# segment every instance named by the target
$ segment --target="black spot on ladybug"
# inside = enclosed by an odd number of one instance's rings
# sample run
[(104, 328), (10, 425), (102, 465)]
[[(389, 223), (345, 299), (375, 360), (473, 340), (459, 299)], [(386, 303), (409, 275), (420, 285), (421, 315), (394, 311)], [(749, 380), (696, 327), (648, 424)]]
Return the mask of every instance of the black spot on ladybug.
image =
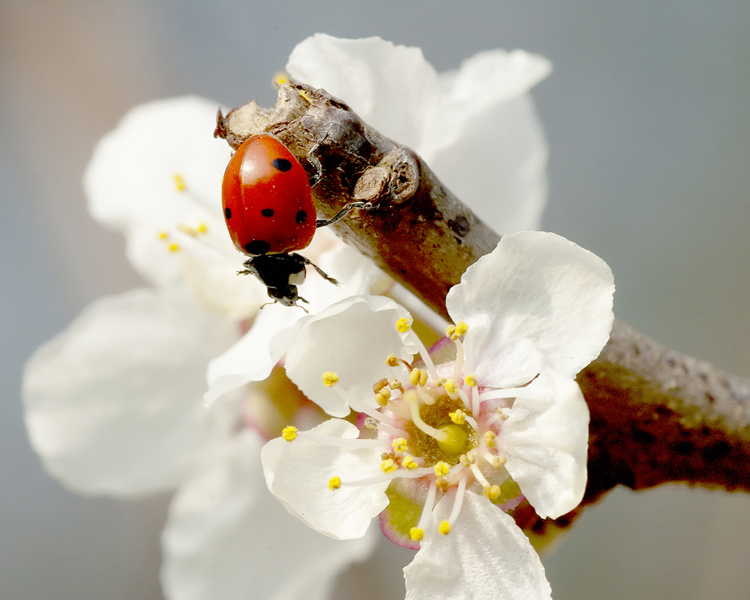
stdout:
[(274, 210), (270, 208), (266, 208), (261, 211), (261, 213), (263, 216), (268, 218), (273, 216), (274, 212)]
[(300, 210), (296, 215), (295, 220), (297, 224), (301, 224), (305, 222), (307, 218), (307, 214), (305, 210)]
[(273, 167), (280, 171), (285, 172), (290, 171), (292, 164), (289, 160), (281, 158), (277, 158), (272, 161)]
[(230, 219), (232, 215), (231, 212), (230, 208), (225, 208), (224, 212), (225, 216), (226, 219)]
[(268, 253), (270, 250), (270, 245), (268, 242), (261, 240), (254, 240), (244, 246), (247, 253), (251, 255), (260, 255)]

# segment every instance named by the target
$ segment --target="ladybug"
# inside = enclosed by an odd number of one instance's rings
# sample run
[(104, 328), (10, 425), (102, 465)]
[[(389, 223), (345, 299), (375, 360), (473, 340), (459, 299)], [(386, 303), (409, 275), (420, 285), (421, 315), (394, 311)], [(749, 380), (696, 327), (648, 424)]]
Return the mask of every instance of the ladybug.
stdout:
[(312, 265), (322, 277), (336, 285), (336, 280), (330, 277), (308, 259), (293, 252), (303, 249), (309, 245), (317, 228), (334, 223), (355, 207), (367, 207), (361, 202), (352, 202), (330, 220), (317, 220), (311, 187), (307, 174), (298, 160), (280, 141), (270, 135), (262, 134), (250, 137), (242, 143), (230, 160), (224, 175), (222, 187), (222, 204), (229, 233), (236, 248), (249, 257), (238, 274), (253, 274), (266, 286), (269, 297), (285, 306), (297, 306), (297, 300), (306, 301), (298, 295), (297, 286), (305, 281), (306, 265)]

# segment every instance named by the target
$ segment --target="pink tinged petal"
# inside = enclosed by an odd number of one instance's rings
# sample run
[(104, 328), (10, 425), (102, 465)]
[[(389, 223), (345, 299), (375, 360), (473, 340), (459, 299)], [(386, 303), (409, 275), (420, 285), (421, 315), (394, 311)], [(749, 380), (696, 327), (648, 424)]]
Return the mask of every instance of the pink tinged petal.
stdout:
[(614, 283), (611, 271), (605, 262), (594, 254), (555, 234), (540, 232), (523, 232), (504, 237), (493, 252), (483, 257), (463, 274), (461, 283), (450, 290), (446, 299), (448, 310), (454, 321), (462, 320), (469, 324), (465, 345), (475, 361), (474, 373), (483, 386), (508, 387), (527, 383), (537, 374), (543, 363), (565, 375), (573, 376), (597, 357), (608, 338), (613, 320), (612, 308)]
[[(396, 326), (399, 319), (411, 317), (408, 312), (390, 299), (382, 297), (352, 297), (337, 303), (307, 321), (292, 344), (286, 356), (286, 367), (289, 378), (312, 400), (332, 416), (343, 417), (349, 414), (350, 406), (345, 398), (340, 395), (338, 389), (345, 391), (349, 397), (376, 408), (372, 385), (383, 378), (392, 378), (401, 372), (386, 365), (386, 358), (393, 353), (406, 360), (411, 360), (417, 348), (405, 344), (406, 335), (398, 332)], [(326, 372), (335, 372), (340, 380), (334, 387), (328, 387), (323, 384), (322, 375)]]
[(369, 555), (377, 538), (373, 530), (359, 540), (339, 541), (322, 536), (291, 516), (267, 490), (263, 478), (259, 457), (262, 443), (251, 430), (244, 431), (204, 457), (175, 497), (162, 538), (164, 552), (162, 579), (166, 596), (172, 600), (246, 600), (250, 598), (269, 600), (323, 600), (329, 596), (335, 576), (351, 563), (360, 561)]
[(250, 330), (228, 350), (210, 362), (207, 371), (208, 390), (205, 396), (205, 402), (209, 405), (222, 396), (250, 382), (263, 380), (268, 377), (272, 369), (284, 355), (294, 334), (309, 317), (302, 310), (278, 305), (269, 305), (259, 312)]
[(424, 539), (413, 561), (404, 570), (406, 585), (406, 600), (551, 600), (551, 590), (539, 558), (528, 540), (512, 519), (484, 497), (471, 493), (466, 494), (460, 514), (447, 536), (437, 532), (439, 523), (448, 518), (456, 495), (448, 492), (440, 501), (426, 526)]
[[(282, 502), (288, 511), (321, 533), (336, 539), (355, 539), (365, 535), (371, 520), (381, 512), (389, 502), (385, 493), (388, 481), (366, 485), (344, 485), (348, 482), (358, 481), (383, 474), (380, 468), (382, 449), (367, 447), (347, 447), (325, 444), (298, 434), (298, 438), (290, 442), (280, 438), (273, 439), (264, 446), (261, 455), (266, 482), (270, 491)], [(332, 419), (312, 429), (307, 433), (320, 436), (355, 439), (359, 436), (359, 429), (350, 423), (337, 419)], [(329, 489), (329, 480), (337, 476), (343, 484), (337, 489)]]
[(545, 371), (517, 397), (497, 439), (498, 447), (507, 457), (506, 468), (536, 511), (540, 516), (556, 518), (575, 508), (583, 498), (587, 479), (587, 457), (589, 412), (580, 389), (575, 380), (558, 373)]
[(234, 338), (234, 328), (197, 307), (189, 298), (139, 289), (121, 295), (101, 299), (89, 306), (66, 330), (37, 350), (27, 364), (24, 382), (26, 422), (32, 444), (49, 471), (69, 487), (81, 493), (131, 496), (169, 489), (178, 483), (199, 448), (202, 438), (202, 395), (205, 390), (203, 375), (210, 357), (224, 350)]
[(397, 45), (377, 37), (356, 40), (342, 39), (319, 33), (298, 44), (291, 54), (286, 69), (293, 78), (316, 87), (320, 87), (343, 100), (366, 122), (385, 135), (418, 151), (425, 128), (425, 120), (439, 94), (438, 76), (434, 68), (425, 60), (421, 49)]

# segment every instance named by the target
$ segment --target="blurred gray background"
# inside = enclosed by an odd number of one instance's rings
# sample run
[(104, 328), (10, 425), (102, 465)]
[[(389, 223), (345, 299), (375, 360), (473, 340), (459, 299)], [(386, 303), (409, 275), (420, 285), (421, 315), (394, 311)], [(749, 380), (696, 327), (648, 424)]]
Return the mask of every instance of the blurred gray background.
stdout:
[[(478, 50), (518, 47), (545, 55), (556, 65), (553, 75), (533, 92), (551, 144), (551, 197), (543, 225), (604, 257), (612, 267), (617, 281), (616, 312), (621, 319), (669, 346), (750, 377), (750, 40), (750, 4), (745, 0), (687, 0), (451, 1), (421, 0), (252, 2), (179, 0), (0, 0), (0, 274), (2, 390), (0, 431), (0, 600), (159, 599), (159, 537), (168, 497), (128, 503), (72, 496), (44, 473), (26, 441), (19, 396), (21, 366), (32, 350), (60, 330), (90, 301), (140, 284), (124, 258), (121, 238), (98, 227), (88, 218), (79, 180), (94, 144), (134, 103), (194, 92), (234, 106), (253, 98), (268, 106), (275, 98), (270, 81), (297, 42), (317, 31), (345, 37), (377, 36), (421, 48), (439, 70), (451, 69)], [(620, 489), (586, 512), (562, 546), (544, 560), (556, 600), (750, 598), (750, 497), (682, 488), (663, 488), (639, 494)], [(407, 555), (384, 543), (375, 555), (382, 567), (357, 567), (342, 579), (339, 598), (399, 598), (403, 592), (399, 567)]]

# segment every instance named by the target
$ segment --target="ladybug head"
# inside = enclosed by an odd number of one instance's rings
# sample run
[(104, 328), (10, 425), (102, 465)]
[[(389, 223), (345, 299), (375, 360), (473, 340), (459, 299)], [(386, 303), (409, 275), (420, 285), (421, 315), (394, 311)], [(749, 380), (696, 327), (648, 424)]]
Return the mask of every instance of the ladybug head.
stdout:
[(306, 273), (305, 268), (308, 261), (301, 256), (294, 254), (278, 253), (280, 254), (262, 254), (249, 258), (244, 264), (245, 270), (239, 272), (243, 274), (254, 274), (267, 288), (268, 297), (285, 306), (298, 306), (297, 301), (307, 302), (298, 295), (297, 286), (304, 282)]

